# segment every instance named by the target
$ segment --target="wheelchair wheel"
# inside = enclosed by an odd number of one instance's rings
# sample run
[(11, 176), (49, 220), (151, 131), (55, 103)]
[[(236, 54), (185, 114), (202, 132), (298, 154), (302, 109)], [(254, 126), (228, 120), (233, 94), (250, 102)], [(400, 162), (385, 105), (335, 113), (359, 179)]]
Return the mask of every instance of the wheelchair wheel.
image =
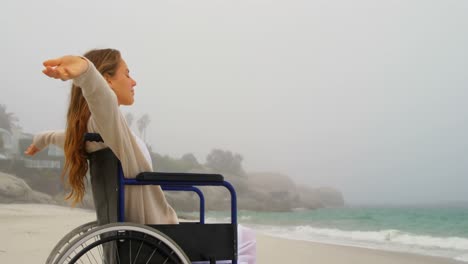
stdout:
[(74, 243), (74, 241), (78, 238), (83, 234), (97, 227), (98, 225), (97, 221), (92, 221), (94, 222), (89, 222), (78, 227), (74, 229), (64, 236), (56, 245), (52, 250), (48, 257), (46, 261), (46, 264), (52, 264), (56, 262), (60, 257), (64, 251), (65, 248)]
[(78, 263), (89, 264), (93, 263), (100, 264), (129, 263), (138, 264), (142, 263), (149, 264), (187, 264), (191, 263), (189, 259), (179, 246), (171, 239), (157, 230), (144, 225), (129, 223), (112, 223), (95, 228), (83, 234), (79, 237), (69, 244), (54, 264), (71, 264)]

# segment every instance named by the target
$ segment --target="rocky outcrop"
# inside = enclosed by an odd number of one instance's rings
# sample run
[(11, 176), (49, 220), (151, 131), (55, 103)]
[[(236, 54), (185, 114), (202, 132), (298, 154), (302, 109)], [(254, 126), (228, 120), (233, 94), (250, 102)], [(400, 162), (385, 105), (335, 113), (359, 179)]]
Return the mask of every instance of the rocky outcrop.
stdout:
[(250, 199), (247, 205), (249, 209), (271, 211), (290, 211), (296, 208), (314, 209), (328, 207), (339, 207), (344, 206), (344, 200), (342, 194), (338, 190), (328, 187), (312, 188), (305, 185), (298, 185), (289, 177), (285, 174), (262, 172), (264, 173), (250, 173), (248, 179), (249, 192), (246, 194)]
[(262, 172), (260, 173), (250, 173), (247, 179), (248, 191), (245, 195), (245, 202), (241, 200), (240, 205), (244, 205), (250, 210), (275, 211), (289, 211), (296, 207), (296, 203), (298, 199), (296, 184), (287, 176), (283, 174), (277, 173)]
[(343, 207), (345, 204), (343, 196), (339, 191), (333, 188), (329, 187), (312, 188), (305, 186), (298, 186), (299, 200), (299, 208), (315, 209), (313, 208)]
[(38, 203), (57, 204), (49, 195), (35, 191), (23, 180), (12, 175), (0, 172), (0, 203)]
[[(344, 200), (342, 194), (337, 190), (329, 187), (313, 188), (306, 186), (297, 184), (286, 175), (277, 173), (261, 172), (263, 173), (251, 173), (244, 176), (224, 174), (225, 179), (229, 181), (235, 188), (237, 193), (238, 209), (242, 210), (263, 211), (291, 211), (297, 208), (312, 209), (328, 207), (339, 207), (344, 206)], [(44, 203), (57, 204), (67, 206), (71, 206), (70, 202), (65, 200), (66, 194), (61, 192), (52, 196), (35, 191), (22, 179), (9, 174), (0, 173), (0, 203)], [(199, 187), (202, 191), (205, 197), (205, 202), (206, 210), (228, 210), (230, 207), (230, 198), (229, 193), (225, 188), (215, 187)], [(199, 211), (199, 196), (192, 192), (166, 192), (167, 201), (178, 211)], [(75, 207), (93, 209), (94, 207), (91, 192), (88, 190), (82, 203), (77, 204)], [(197, 171), (198, 173), (203, 172), (211, 173), (209, 171)]]
[[(344, 200), (342, 195), (338, 190), (328, 187), (313, 188), (302, 185), (298, 185), (286, 175), (277, 173), (261, 172), (263, 173), (251, 173), (246, 176), (241, 176), (224, 174), (225, 179), (229, 181), (236, 189), (237, 194), (238, 208), (242, 210), (265, 211), (291, 211), (297, 208), (312, 209), (328, 207), (339, 207), (344, 206)], [(223, 188), (215, 187), (200, 187), (204, 194), (206, 201), (206, 208), (209, 210), (227, 210), (230, 208), (228, 191)], [(187, 211), (198, 210), (199, 199), (195, 194), (189, 193), (174, 193), (171, 192), (167, 194), (168, 202), (178, 210)]]

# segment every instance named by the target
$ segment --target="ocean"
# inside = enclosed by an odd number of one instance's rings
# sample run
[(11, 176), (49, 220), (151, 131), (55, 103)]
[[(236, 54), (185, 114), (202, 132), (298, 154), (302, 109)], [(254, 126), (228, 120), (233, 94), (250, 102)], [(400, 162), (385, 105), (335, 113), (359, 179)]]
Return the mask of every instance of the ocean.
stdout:
[[(355, 207), (306, 210), (299, 209), (292, 212), (265, 212), (239, 211), (239, 222), (262, 233), (283, 238), (301, 240), (324, 243), (410, 253), (451, 258), (468, 263), (468, 207), (442, 207), (432, 206), (396, 207)], [(207, 212), (207, 222), (224, 221), (229, 219), (227, 212)]]

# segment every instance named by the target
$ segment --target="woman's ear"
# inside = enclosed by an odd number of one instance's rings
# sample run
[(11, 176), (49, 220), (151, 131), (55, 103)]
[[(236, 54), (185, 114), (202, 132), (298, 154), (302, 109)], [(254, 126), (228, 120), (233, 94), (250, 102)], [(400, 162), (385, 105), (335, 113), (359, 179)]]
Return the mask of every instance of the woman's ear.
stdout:
[(111, 88), (112, 88), (112, 82), (111, 78), (109, 74), (104, 74), (103, 76), (106, 81)]

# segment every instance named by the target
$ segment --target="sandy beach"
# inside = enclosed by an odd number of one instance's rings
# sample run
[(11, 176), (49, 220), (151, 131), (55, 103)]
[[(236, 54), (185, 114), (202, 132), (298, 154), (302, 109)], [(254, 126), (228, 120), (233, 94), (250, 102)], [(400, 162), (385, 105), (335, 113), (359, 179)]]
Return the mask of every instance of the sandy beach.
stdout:
[(284, 239), (258, 234), (257, 235), (257, 243), (258, 263), (299, 263), (310, 264), (314, 263), (327, 264), (347, 264), (351, 263), (370, 264), (434, 264), (465, 263), (449, 259), (396, 252), (392, 252), (362, 248), (323, 244), (310, 242)]
[[(0, 242), (0, 263), (44, 263), (50, 251), (58, 240), (69, 231), (75, 227), (95, 219), (94, 212), (88, 210), (74, 209), (64, 207), (38, 204), (0, 204), (0, 233), (2, 238)], [(435, 264), (464, 263), (448, 259), (401, 253), (390, 252), (368, 249), (324, 244), (278, 238), (257, 233), (257, 256), (259, 264), (292, 263), (317, 263), (340, 264), (356, 263), (369, 264), (388, 264), (392, 263), (407, 264)]]

